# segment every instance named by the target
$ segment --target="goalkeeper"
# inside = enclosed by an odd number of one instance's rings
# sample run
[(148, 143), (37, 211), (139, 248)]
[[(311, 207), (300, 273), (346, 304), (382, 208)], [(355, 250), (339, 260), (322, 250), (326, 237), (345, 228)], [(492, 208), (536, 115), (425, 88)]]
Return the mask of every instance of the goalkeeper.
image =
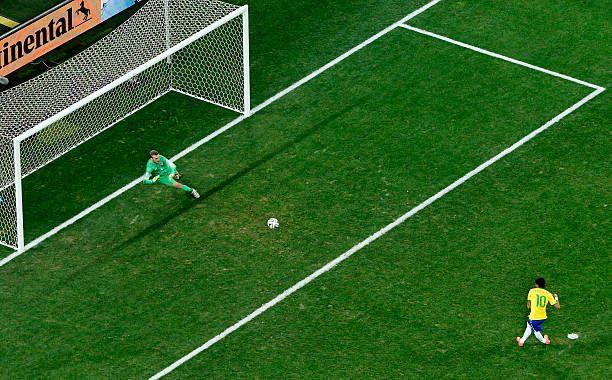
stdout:
[(165, 157), (159, 154), (156, 150), (152, 150), (150, 153), (151, 158), (147, 161), (144, 184), (149, 185), (157, 183), (164, 185), (173, 187), (177, 189), (181, 189), (192, 196), (197, 199), (200, 198), (199, 193), (194, 189), (177, 181), (180, 177), (175, 164), (173, 163)]

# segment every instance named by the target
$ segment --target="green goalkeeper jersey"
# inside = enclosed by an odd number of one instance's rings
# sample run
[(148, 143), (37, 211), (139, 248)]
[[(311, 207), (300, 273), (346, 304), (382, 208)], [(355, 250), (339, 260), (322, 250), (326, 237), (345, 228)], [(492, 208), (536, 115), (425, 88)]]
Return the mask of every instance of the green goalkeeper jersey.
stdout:
[(167, 177), (176, 172), (176, 166), (169, 160), (165, 157), (160, 155), (160, 162), (159, 164), (153, 161), (153, 159), (149, 159), (147, 163), (146, 170), (146, 179), (150, 179), (156, 176)]

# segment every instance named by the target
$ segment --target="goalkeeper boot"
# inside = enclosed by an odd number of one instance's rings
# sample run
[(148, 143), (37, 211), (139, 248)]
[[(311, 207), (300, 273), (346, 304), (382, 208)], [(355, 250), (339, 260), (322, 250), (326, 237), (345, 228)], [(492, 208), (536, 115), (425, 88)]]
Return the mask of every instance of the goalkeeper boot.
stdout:
[(199, 199), (200, 198), (200, 194), (198, 193), (196, 189), (192, 189), (191, 195), (196, 199)]

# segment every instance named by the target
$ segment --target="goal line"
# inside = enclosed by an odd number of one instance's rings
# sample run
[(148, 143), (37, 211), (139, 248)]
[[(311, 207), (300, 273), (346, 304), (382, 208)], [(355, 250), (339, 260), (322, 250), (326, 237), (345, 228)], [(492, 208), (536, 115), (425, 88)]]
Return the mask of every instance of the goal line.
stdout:
[[(241, 122), (252, 115), (260, 111), (331, 68), (395, 29), (405, 22), (415, 17), (443, 0), (433, 0), (382, 30), (321, 67), (268, 99), (257, 106), (250, 109), (250, 112), (238, 117), (229, 123), (180, 152), (170, 159), (174, 160), (178, 160)], [(17, 250), (0, 261), (0, 268), (36, 246), (89, 214), (137, 185), (141, 182), (141, 178), (137, 178), (129, 183), (90, 206), (71, 218), (30, 242), (24, 245), (23, 250)]]

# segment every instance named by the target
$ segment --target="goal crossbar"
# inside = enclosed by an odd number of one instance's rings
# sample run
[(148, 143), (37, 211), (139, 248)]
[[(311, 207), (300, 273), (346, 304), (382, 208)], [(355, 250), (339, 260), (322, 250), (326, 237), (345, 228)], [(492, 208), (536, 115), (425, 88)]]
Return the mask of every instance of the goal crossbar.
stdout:
[[(248, 5), (236, 6), (217, 0), (151, 0), (115, 33), (103, 39), (101, 47), (91, 50), (96, 44), (77, 55), (86, 58), (72, 59), (43, 75), (21, 85), (3, 95), (0, 105), (7, 107), (5, 115), (0, 114), (0, 195), (0, 245), (22, 252), (32, 247), (65, 225), (81, 218), (124, 192), (124, 188), (113, 192), (75, 216), (26, 243), (22, 179), (110, 128), (167, 93), (173, 91), (240, 113), (244, 119), (251, 114), (250, 94), (249, 40)], [(53, 81), (65, 77), (66, 85), (89, 77), (95, 80), (87, 87), (80, 86), (74, 94), (64, 85), (59, 96), (66, 96), (65, 100), (46, 109), (45, 103), (29, 105), (20, 99), (36, 99), (47, 86), (51, 92)], [(140, 27), (149, 27), (147, 35), (155, 37), (141, 46), (142, 56), (127, 48), (134, 45), (120, 45), (127, 35), (126, 42), (140, 46)], [(113, 56), (96, 65), (101, 51), (115, 54), (132, 53), (114, 65)], [(19, 116), (34, 110), (37, 116), (22, 121)], [(21, 100), (11, 106), (10, 98)], [(200, 19), (185, 17), (196, 13)], [(137, 62), (139, 57), (143, 58), (144, 63)], [(76, 69), (77, 77), (70, 77)], [(73, 104), (67, 102), (72, 97)]]
[[(37, 133), (75, 111), (81, 108), (97, 98), (131, 79), (156, 64), (167, 58), (231, 20), (248, 12), (248, 6), (245, 5), (232, 12), (178, 44), (169, 49), (142, 65), (136, 68), (77, 102), (76, 103), (16, 137), (14, 140), (19, 142)], [(244, 111), (216, 103), (215, 104), (232, 110), (238, 112)]]

